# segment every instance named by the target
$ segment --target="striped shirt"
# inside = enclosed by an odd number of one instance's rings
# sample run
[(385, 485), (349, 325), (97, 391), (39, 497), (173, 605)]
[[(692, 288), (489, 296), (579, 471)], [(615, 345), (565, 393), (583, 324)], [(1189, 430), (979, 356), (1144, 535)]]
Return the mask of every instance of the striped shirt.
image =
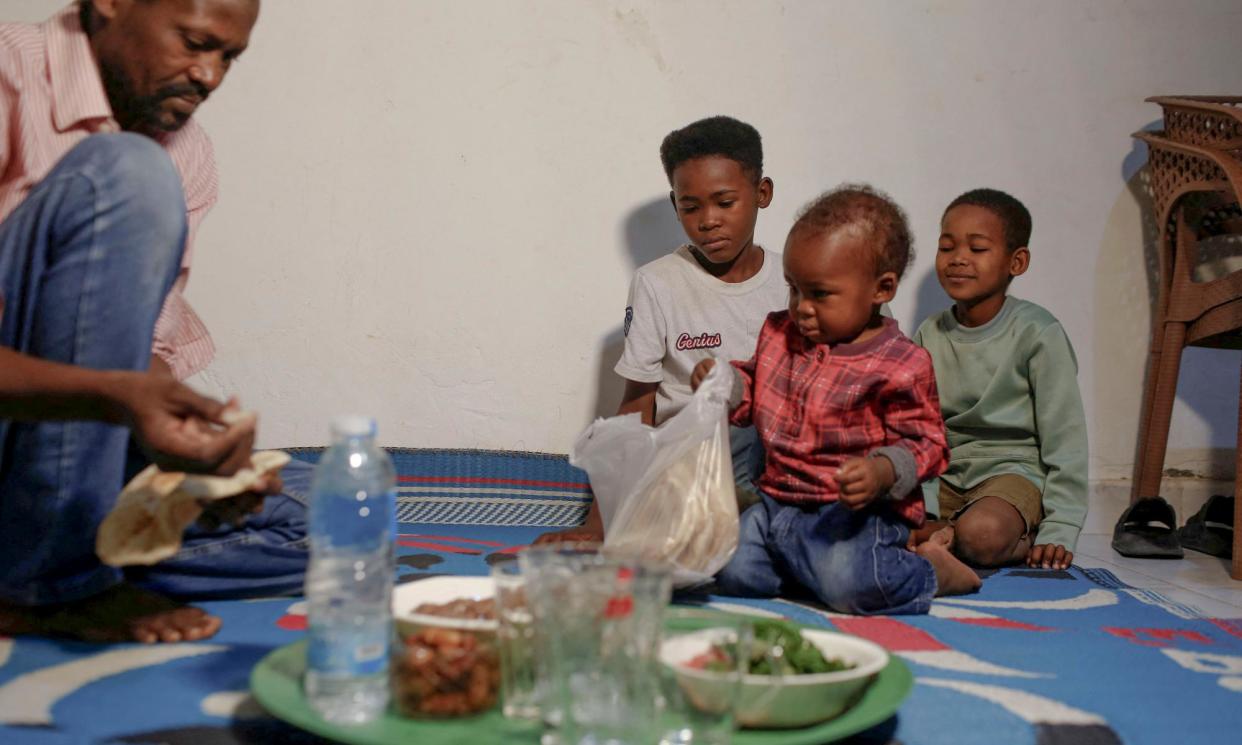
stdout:
[[(0, 221), (4, 220), (70, 149), (90, 134), (120, 131), (111, 110), (88, 39), (80, 24), (76, 2), (41, 24), (0, 23)], [(184, 127), (157, 140), (167, 151), (181, 177), (187, 208), (188, 232), (181, 268), (156, 324), (152, 352), (166, 361), (178, 379), (184, 379), (208, 366), (214, 355), (214, 345), (205, 326), (183, 297), (191, 265), (193, 238), (200, 223), (217, 199), (218, 181), (211, 143), (203, 130), (192, 119)]]
[(900, 479), (888, 496), (898, 516), (917, 526), (925, 520), (924, 501), (916, 484), (939, 475), (948, 464), (949, 454), (930, 355), (902, 334), (893, 319), (885, 319), (881, 333), (862, 343), (831, 347), (806, 340), (791, 320), (787, 310), (770, 314), (760, 333), (754, 358), (731, 363), (741, 376), (742, 400), (731, 413), (730, 422), (741, 427), (753, 423), (766, 449), (766, 467), (757, 486), (779, 503), (816, 504), (837, 500), (839, 491), (834, 474), (846, 459), (880, 453), (889, 456), (898, 475), (905, 469), (899, 461), (913, 462), (913, 479)]

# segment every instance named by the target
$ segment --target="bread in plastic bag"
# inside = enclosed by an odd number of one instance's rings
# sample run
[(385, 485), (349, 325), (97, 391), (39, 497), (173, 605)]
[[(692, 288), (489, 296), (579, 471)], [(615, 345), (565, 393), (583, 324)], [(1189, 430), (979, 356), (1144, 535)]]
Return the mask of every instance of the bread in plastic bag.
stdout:
[(737, 548), (739, 526), (727, 418), (727, 405), (733, 374), (723, 361), (713, 368), (685, 408), (657, 428), (642, 424), (637, 414), (595, 420), (578, 438), (569, 461), (587, 472), (605, 528), (605, 548), (671, 564), (675, 567), (674, 584), (680, 588), (706, 581), (725, 566)]

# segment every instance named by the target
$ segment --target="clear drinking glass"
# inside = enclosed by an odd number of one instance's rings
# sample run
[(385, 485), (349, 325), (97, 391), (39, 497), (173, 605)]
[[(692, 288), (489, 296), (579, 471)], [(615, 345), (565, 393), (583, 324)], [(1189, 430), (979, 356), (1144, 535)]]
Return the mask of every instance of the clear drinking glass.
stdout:
[(501, 691), (502, 713), (516, 725), (529, 724), (536, 727), (542, 722), (540, 700), (549, 678), (546, 672), (541, 674), (542, 657), (537, 651), (532, 611), (528, 602), (525, 578), (516, 556), (511, 559), (494, 564), (491, 573), (495, 586), (495, 604), (498, 624), (497, 639), (501, 668)]
[(538, 545), (526, 548), (517, 555), (518, 561), (517, 574), (521, 576), (527, 608), (531, 615), (531, 624), (528, 638), (535, 663), (533, 671), (535, 679), (533, 698), (538, 717), (546, 727), (549, 734), (543, 738), (545, 745), (556, 745), (560, 741), (555, 735), (561, 723), (561, 701), (556, 690), (552, 663), (555, 626), (547, 621), (548, 615), (541, 612), (544, 605), (538, 602), (547, 587), (567, 581), (574, 571), (572, 564), (581, 558), (599, 554), (601, 543), (564, 543)]
[(535, 644), (549, 654), (551, 687), (543, 703), (544, 722), (556, 728), (559, 742), (568, 745), (649, 745), (656, 741), (655, 726), (660, 707), (658, 653), (664, 611), (671, 595), (671, 572), (669, 566), (647, 562), (634, 557), (610, 555), (582, 546), (539, 546), (518, 555), (526, 578), (527, 594), (540, 641)]

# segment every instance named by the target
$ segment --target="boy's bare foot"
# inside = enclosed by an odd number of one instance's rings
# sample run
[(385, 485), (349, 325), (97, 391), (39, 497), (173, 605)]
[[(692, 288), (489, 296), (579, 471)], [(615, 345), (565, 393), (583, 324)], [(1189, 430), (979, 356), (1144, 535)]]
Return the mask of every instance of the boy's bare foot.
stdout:
[(969, 567), (951, 553), (949, 549), (953, 537), (952, 528), (944, 528), (931, 536), (928, 540), (917, 547), (916, 552), (931, 563), (935, 572), (937, 581), (937, 596), (967, 594), (978, 590), (982, 583), (977, 574)]
[(604, 539), (603, 529), (595, 530), (585, 526), (541, 534), (534, 540), (533, 545), (560, 543), (601, 543)]
[(165, 597), (128, 584), (121, 584), (83, 600), (54, 606), (26, 607), (0, 603), (0, 635), (15, 635), (26, 634), (72, 638), (91, 642), (120, 642), (135, 641), (145, 643), (194, 641), (207, 638), (215, 634), (221, 626), (221, 620), (196, 607), (183, 605)]

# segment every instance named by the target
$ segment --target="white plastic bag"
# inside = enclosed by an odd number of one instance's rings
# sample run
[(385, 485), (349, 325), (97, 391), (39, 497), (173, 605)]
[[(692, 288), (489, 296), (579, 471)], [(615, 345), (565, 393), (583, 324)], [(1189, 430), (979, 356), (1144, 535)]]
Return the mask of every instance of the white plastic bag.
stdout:
[(587, 472), (605, 528), (605, 547), (672, 564), (675, 568), (674, 585), (682, 587), (705, 582), (726, 565), (736, 549), (738, 540), (738, 518), (726, 408), (734, 375), (726, 362), (717, 363), (684, 409), (657, 428), (644, 425), (637, 414), (595, 420), (578, 438), (569, 457), (571, 463)]

